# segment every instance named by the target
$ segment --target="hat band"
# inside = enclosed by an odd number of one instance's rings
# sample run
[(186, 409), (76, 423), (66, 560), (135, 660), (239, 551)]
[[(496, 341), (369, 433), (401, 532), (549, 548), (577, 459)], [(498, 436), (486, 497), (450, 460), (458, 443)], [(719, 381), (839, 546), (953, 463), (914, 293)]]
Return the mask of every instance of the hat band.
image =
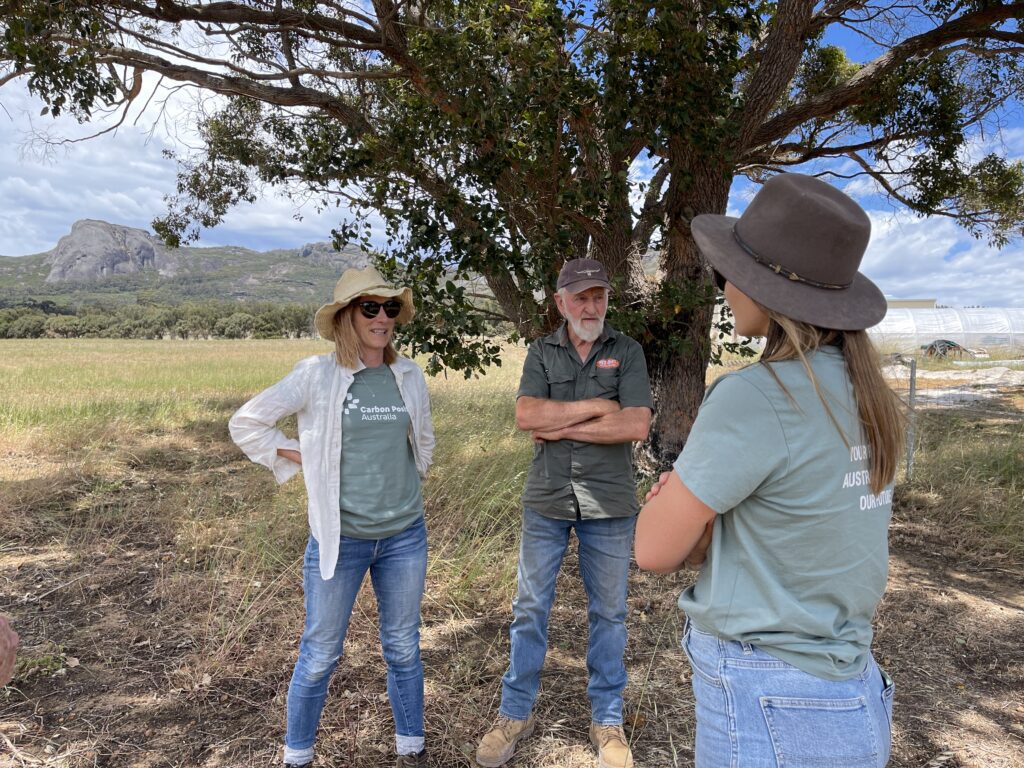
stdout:
[(803, 277), (781, 265), (773, 263), (762, 257), (742, 239), (734, 224), (732, 231), (735, 241), (754, 261), (770, 269), (777, 274), (781, 274), (792, 281), (804, 283), (819, 288), (833, 290), (842, 290), (850, 288), (853, 283), (840, 284), (824, 283)]

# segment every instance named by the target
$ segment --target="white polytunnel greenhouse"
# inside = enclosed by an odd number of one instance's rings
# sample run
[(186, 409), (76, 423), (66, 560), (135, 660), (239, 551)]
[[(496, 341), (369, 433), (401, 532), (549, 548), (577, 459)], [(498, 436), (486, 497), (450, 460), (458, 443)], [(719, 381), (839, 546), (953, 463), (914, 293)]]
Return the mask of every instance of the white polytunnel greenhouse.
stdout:
[(965, 309), (943, 308), (904, 308), (890, 307), (882, 322), (868, 330), (876, 345), (884, 352), (897, 352), (907, 354), (926, 352), (945, 356), (948, 351), (974, 356), (998, 356), (1024, 357), (1024, 308), (977, 308)]

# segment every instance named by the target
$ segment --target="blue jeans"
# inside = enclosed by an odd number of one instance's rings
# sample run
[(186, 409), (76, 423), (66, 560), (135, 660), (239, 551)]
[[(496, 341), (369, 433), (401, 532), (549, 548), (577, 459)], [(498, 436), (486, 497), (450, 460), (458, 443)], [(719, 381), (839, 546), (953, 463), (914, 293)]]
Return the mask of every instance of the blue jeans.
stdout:
[(342, 536), (338, 563), (333, 578), (324, 581), (319, 572), (319, 546), (311, 535), (304, 556), (304, 581), (306, 622), (287, 698), (286, 762), (303, 763), (312, 760), (314, 740), (326, 697), (329, 680), (341, 656), (352, 609), (364, 577), (368, 569), (378, 605), (381, 645), (387, 669), (387, 689), (398, 737), (423, 737), (423, 713), (424, 679), (419, 646), (420, 607), (424, 587), (427, 559), (427, 536), (424, 520), (420, 519), (401, 533), (379, 540), (362, 540)]
[(891, 744), (891, 723), (894, 686), (871, 658), (863, 673), (845, 681), (831, 681), (808, 674), (754, 646), (718, 638), (687, 622), (682, 643), (693, 670), (692, 682), (696, 703), (697, 733), (695, 751), (695, 768), (882, 768), (889, 759)]
[(510, 631), (511, 650), (509, 667), (503, 679), (500, 714), (513, 719), (524, 720), (529, 716), (539, 689), (541, 671), (546, 653), (548, 620), (554, 597), (556, 578), (567, 548), (570, 531), (574, 531), (579, 542), (579, 563), (588, 601), (589, 635), (587, 665), (589, 674), (588, 689), (593, 721), (600, 724), (622, 724), (622, 694), (627, 678), (623, 657), (627, 635), (625, 624), (628, 568), (631, 554), (635, 517), (589, 520), (564, 520), (547, 518), (526, 506), (523, 516), (518, 572), (518, 593), (513, 605), (514, 618)]

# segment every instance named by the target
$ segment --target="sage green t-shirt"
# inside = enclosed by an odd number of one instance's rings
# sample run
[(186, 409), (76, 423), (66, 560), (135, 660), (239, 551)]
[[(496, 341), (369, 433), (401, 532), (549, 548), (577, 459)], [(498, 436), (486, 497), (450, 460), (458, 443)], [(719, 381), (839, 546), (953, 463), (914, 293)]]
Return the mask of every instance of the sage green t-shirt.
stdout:
[(696, 584), (680, 595), (679, 606), (697, 626), (726, 639), (749, 643), (809, 673), (825, 679), (847, 679), (862, 672), (867, 662), (872, 636), (871, 620), (886, 586), (888, 559), (887, 530), (891, 514), (892, 488), (875, 495), (870, 489), (868, 449), (859, 424), (852, 388), (840, 350), (828, 346), (810, 356), (811, 365), (849, 444), (844, 443), (799, 360), (770, 364), (791, 395), (790, 399), (762, 363), (722, 377), (709, 389), (675, 469), (684, 483), (699, 499), (717, 512), (711, 547)]
[(393, 373), (386, 364), (373, 368), (364, 368), (356, 373), (342, 409), (342, 435), (340, 496), (341, 534), (352, 538), (378, 539), (400, 533), (423, 514), (420, 482), (409, 438), (411, 421)]

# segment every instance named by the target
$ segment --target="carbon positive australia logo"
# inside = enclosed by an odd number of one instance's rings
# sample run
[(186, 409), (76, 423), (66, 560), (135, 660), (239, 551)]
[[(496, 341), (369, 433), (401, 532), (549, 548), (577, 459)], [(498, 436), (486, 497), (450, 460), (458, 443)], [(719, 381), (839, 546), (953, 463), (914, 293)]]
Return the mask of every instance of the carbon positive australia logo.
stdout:
[(350, 391), (346, 396), (343, 413), (347, 416), (353, 408), (354, 410), (358, 405), (360, 401), (358, 398), (354, 398), (352, 393)]

